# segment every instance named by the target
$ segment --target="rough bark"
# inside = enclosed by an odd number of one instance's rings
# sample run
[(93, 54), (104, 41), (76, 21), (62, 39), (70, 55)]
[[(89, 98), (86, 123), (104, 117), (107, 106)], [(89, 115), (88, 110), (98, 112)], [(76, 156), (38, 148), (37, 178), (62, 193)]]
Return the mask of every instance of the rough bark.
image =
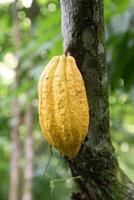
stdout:
[(90, 110), (90, 123), (88, 135), (76, 159), (72, 160), (68, 160), (73, 176), (77, 176), (80, 175), (81, 177), (77, 182), (79, 186), (79, 192), (73, 194), (71, 199), (98, 200), (134, 200), (134, 188), (132, 183), (120, 169), (118, 163), (111, 141), (109, 129), (109, 120), (108, 97), (108, 89), (107, 72), (105, 58), (104, 24), (103, 11), (103, 0), (61, 0), (62, 22), (62, 32), (64, 40), (64, 49), (67, 49), (68, 53), (75, 57), (76, 61), (84, 79), (87, 93)]
[(32, 200), (32, 186), (33, 168), (33, 136), (33, 106), (31, 105), (29, 105), (27, 110), (26, 113), (25, 119), (26, 133), (24, 143), (24, 163), (25, 161), (24, 170), (24, 174), (23, 189), (22, 200)]

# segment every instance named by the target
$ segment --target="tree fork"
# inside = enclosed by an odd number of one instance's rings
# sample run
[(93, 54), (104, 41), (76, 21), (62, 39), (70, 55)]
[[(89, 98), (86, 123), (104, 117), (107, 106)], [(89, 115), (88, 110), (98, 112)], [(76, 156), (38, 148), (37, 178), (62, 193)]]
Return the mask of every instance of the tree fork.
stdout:
[(120, 169), (115, 154), (111, 141), (109, 129), (109, 117), (108, 94), (108, 87), (107, 74), (105, 50), (104, 20), (103, 13), (103, 0), (61, 0), (62, 22), (62, 32), (64, 40), (64, 49), (75, 58), (84, 80), (90, 109), (90, 123), (88, 135), (76, 159), (72, 160), (68, 160), (69, 165), (74, 176), (80, 175), (82, 177), (77, 182), (79, 186), (79, 192), (73, 194), (71, 199), (84, 200), (134, 200), (134, 189), (133, 185)]

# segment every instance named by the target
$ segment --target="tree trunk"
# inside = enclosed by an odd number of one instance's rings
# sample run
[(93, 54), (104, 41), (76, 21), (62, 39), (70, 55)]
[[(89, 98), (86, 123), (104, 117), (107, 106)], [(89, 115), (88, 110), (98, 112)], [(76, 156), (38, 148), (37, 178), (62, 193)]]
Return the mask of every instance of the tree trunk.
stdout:
[(24, 157), (25, 161), (24, 170), (24, 174), (23, 191), (22, 200), (32, 200), (32, 185), (33, 169), (32, 162), (33, 164), (33, 106), (31, 105), (29, 105), (27, 110), (25, 118), (26, 134), (24, 142)]
[(105, 52), (104, 29), (103, 6), (103, 0), (61, 0), (62, 20), (62, 32), (64, 40), (64, 49), (75, 58), (84, 80), (90, 109), (90, 124), (87, 138), (82, 146), (78, 156), (73, 160), (68, 160), (73, 176), (82, 176), (77, 182), (79, 186), (79, 192), (73, 194), (71, 199), (84, 200), (134, 200), (134, 187), (125, 174), (120, 170), (111, 141), (109, 129), (109, 119), (108, 96), (108, 87), (106, 63)]
[[(19, 117), (20, 112), (18, 100), (16, 98), (12, 106), (12, 115), (14, 122), (12, 126), (11, 137), (12, 149), (11, 153), (10, 170), (10, 187), (9, 196), (9, 200), (18, 200), (19, 181), (19, 123), (20, 115)], [(15, 90), (16, 86), (16, 84), (14, 87)]]
[[(10, 171), (10, 183), (9, 196), (9, 200), (19, 200), (19, 177), (20, 179), (19, 172), (19, 154), (20, 150), (19, 145), (19, 134), (20, 116), (20, 105), (17, 96), (15, 96), (12, 106), (12, 118), (11, 137), (11, 142), (12, 148), (11, 152)], [(19, 22), (18, 15), (17, 2), (16, 0), (13, 4), (11, 9), (12, 13), (13, 28), (15, 37), (14, 36), (13, 45), (14, 46), (16, 53), (19, 48), (20, 40)], [(12, 88), (13, 92), (17, 90), (18, 84), (18, 68), (16, 71), (16, 76), (12, 85)], [(17, 67), (19, 67), (19, 62), (18, 65)]]

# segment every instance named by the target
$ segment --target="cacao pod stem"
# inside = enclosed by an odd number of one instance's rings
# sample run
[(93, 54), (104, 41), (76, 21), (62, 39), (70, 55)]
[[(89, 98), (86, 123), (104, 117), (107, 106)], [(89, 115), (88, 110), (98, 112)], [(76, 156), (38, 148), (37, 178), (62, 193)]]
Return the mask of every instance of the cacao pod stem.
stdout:
[(65, 48), (64, 53), (64, 55), (67, 56), (71, 56), (69, 49), (70, 49), (70, 45), (69, 45)]

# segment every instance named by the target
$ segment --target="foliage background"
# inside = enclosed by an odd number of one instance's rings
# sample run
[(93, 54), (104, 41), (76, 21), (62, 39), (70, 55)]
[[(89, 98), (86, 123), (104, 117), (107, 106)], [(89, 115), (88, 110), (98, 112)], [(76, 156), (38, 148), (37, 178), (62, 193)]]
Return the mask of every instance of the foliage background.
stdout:
[[(33, 199), (43, 200), (41, 199), (54, 200), (69, 199), (72, 191), (77, 190), (74, 183), (69, 170), (62, 157), (57, 151), (53, 149), (52, 159), (51, 156), (49, 146), (42, 136), (38, 121), (37, 104), (38, 106), (37, 89), (38, 79), (44, 67), (52, 56), (62, 54), (62, 40), (60, 24), (60, 5), (58, 0), (40, 0), (34, 1), (37, 13), (31, 14), (31, 6), (32, 1), (27, 1), (21, 0), (18, 4), (19, 9), (18, 13), (19, 21), (19, 26), (21, 37), (19, 49), (16, 52), (14, 44), (15, 39), (14, 32), (15, 25), (12, 16), (12, 1), (0, 0), (0, 178), (0, 199), (4, 200), (8, 199), (10, 162), (11, 152), (11, 127), (15, 122), (16, 119), (12, 117), (11, 109), (11, 105), (15, 98), (18, 97), (21, 107), (21, 112), (24, 113), (28, 104), (34, 105), (34, 126), (33, 130), (34, 140), (34, 153), (33, 166), (34, 170), (32, 195), (33, 193)], [(132, 0), (123, 1), (119, 0), (104, 0), (105, 23), (106, 39), (107, 62), (109, 81), (110, 123), (112, 139), (116, 152), (121, 167), (130, 178), (134, 181), (134, 104), (134, 11), (134, 4)], [(19, 128), (20, 134), (21, 151), (19, 164), (21, 172), (23, 172), (24, 166), (24, 148), (23, 143), (26, 132), (25, 124), (21, 124)], [(13, 91), (11, 87), (16, 71), (16, 67), (19, 60), (20, 66), (18, 72), (19, 79), (18, 88)], [(45, 169), (50, 159), (50, 165), (45, 173)], [(23, 184), (21, 178), (20, 185)], [(22, 191), (19, 193), (21, 198)]]

